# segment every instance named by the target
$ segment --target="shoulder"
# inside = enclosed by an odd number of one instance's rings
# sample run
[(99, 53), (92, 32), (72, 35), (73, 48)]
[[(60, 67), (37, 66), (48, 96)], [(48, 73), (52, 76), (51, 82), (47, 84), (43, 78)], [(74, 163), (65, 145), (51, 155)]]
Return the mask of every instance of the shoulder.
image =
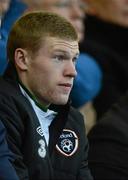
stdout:
[(128, 92), (125, 96), (121, 97), (119, 101), (113, 105), (112, 106), (110, 110), (104, 115), (94, 127), (90, 133), (89, 134), (89, 138), (94, 137), (94, 136), (98, 138), (109, 138), (117, 140), (122, 142), (122, 141), (126, 142), (124, 141), (128, 142), (128, 130), (127, 132), (128, 126), (128, 120), (127, 122), (128, 116)]
[(14, 169), (11, 163), (14, 160), (11, 152), (9, 151), (8, 146), (6, 142), (6, 134), (5, 134), (6, 132), (4, 126), (0, 120), (0, 179), (4, 179), (9, 180), (10, 178), (10, 177), (15, 180), (18, 180), (18, 178)]
[(69, 113), (69, 120), (75, 128), (79, 131), (80, 131), (81, 134), (86, 132), (85, 127), (85, 123), (83, 115), (76, 109), (73, 107), (71, 107)]
[(80, 111), (75, 108), (71, 106), (70, 108), (69, 115), (75, 120), (79, 120), (77, 121), (83, 122), (83, 115), (79, 112)]
[(103, 179), (105, 173), (106, 175), (106, 179), (113, 179), (113, 177), (118, 177), (118, 179), (124, 177), (128, 177), (127, 171), (128, 169), (127, 163), (128, 161), (127, 151), (128, 143), (128, 95), (124, 96), (126, 97), (121, 98), (119, 102), (112, 106), (112, 107), (104, 116), (91, 130), (88, 135), (89, 143), (90, 146), (89, 151), (89, 161), (90, 167), (93, 173), (94, 177), (100, 178), (98, 179)]
[(4, 78), (0, 78), (0, 104), (3, 105), (1, 104), (6, 105), (12, 105), (14, 101), (18, 101), (22, 95), (19, 88), (18, 83), (16, 83), (11, 80), (5, 80)]
[(7, 122), (7, 124), (13, 123), (13, 125), (15, 124), (17, 126), (21, 125), (22, 126), (21, 118), (24, 119), (31, 110), (32, 112), (32, 108), (29, 102), (24, 96), (21, 92), (19, 87), (18, 84), (19, 83), (14, 82), (11, 80), (5, 80), (2, 78), (0, 78), (0, 118), (4, 124)]

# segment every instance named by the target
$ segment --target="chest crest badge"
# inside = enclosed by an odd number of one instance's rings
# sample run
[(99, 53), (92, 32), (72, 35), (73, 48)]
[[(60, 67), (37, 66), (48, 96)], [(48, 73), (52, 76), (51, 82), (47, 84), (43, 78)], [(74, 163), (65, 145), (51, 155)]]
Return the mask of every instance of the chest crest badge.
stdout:
[(63, 131), (59, 138), (58, 144), (56, 145), (56, 149), (62, 154), (66, 156), (72, 156), (76, 151), (78, 147), (78, 138), (75, 132), (71, 130), (67, 129), (63, 129)]

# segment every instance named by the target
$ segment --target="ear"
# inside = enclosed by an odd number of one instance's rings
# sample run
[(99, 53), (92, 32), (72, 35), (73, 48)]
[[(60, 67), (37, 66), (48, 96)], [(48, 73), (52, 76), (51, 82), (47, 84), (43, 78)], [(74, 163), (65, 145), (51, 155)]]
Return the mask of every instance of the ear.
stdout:
[(15, 51), (14, 57), (16, 66), (20, 69), (23, 70), (27, 70), (28, 66), (28, 55), (27, 51), (21, 48), (17, 48)]

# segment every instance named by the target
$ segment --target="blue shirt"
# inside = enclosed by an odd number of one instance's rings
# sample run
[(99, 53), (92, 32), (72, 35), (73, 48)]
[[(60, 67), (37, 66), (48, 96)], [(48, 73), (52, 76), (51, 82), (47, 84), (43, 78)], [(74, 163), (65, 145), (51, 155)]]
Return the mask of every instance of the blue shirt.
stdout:
[(0, 29), (0, 33), (1, 37), (0, 42), (0, 75), (3, 74), (4, 71), (7, 65), (6, 47), (8, 36), (8, 35), (13, 24), (23, 13), (27, 7), (26, 6), (24, 3), (20, 2), (20, 0), (11, 0), (10, 6), (9, 9), (5, 15), (2, 21), (2, 23)]
[(102, 83), (102, 74), (101, 70), (99, 66), (96, 62), (94, 58), (87, 54), (81, 53), (78, 60), (76, 65), (77, 75), (74, 81), (73, 90), (72, 88), (71, 94), (72, 106), (79, 108), (88, 102), (93, 100), (94, 96), (95, 98), (98, 93), (99, 93)]

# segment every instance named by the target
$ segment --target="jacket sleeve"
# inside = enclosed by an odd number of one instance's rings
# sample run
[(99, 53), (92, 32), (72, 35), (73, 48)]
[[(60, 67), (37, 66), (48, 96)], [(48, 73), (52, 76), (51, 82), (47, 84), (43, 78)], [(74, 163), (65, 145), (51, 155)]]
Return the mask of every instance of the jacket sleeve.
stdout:
[(13, 152), (15, 160), (13, 163), (13, 165), (20, 179), (26, 180), (30, 179), (28, 177), (28, 172), (26, 167), (23, 161), (22, 149), (23, 149), (22, 145), (24, 130), (24, 126), (22, 120), (20, 119), (21, 115), (18, 113), (20, 113), (20, 109), (19, 112), (17, 107), (16, 109), (16, 105), (11, 98), (7, 97), (5, 98), (0, 97), (0, 118), (4, 125), (7, 131), (7, 141), (9, 149)]
[(14, 169), (12, 165), (12, 163), (14, 159), (12, 154), (9, 150), (7, 144), (5, 134), (5, 132), (6, 134), (5, 129), (1, 121), (0, 122), (0, 179), (7, 180), (17, 180), (19, 179), (17, 175), (16, 176), (16, 171)]
[(93, 178), (90, 171), (88, 164), (88, 146), (86, 143), (85, 150), (83, 153), (83, 155), (82, 159), (83, 157), (79, 171), (78, 178), (78, 180), (85, 180), (85, 179), (89, 180), (93, 180)]
[(89, 152), (89, 164), (92, 174), (93, 175), (95, 180), (99, 180), (102, 179), (106, 180), (111, 179), (127, 179), (128, 177), (128, 155), (127, 157), (128, 151), (128, 127), (127, 116), (125, 116), (125, 109), (121, 112), (120, 110), (116, 110), (116, 108), (113, 108), (113, 110), (108, 112), (93, 128), (89, 133), (88, 136), (89, 141), (90, 145)]
[(79, 126), (78, 128), (80, 129), (80, 143), (79, 145), (81, 157), (80, 157), (81, 159), (80, 164), (79, 171), (77, 179), (80, 180), (85, 180), (85, 179), (89, 180), (93, 180), (93, 178), (90, 172), (90, 170), (88, 164), (88, 155), (89, 145), (88, 140), (86, 134), (85, 123), (82, 115), (80, 113), (79, 116), (80, 114), (79, 119), (79, 123), (78, 127)]

